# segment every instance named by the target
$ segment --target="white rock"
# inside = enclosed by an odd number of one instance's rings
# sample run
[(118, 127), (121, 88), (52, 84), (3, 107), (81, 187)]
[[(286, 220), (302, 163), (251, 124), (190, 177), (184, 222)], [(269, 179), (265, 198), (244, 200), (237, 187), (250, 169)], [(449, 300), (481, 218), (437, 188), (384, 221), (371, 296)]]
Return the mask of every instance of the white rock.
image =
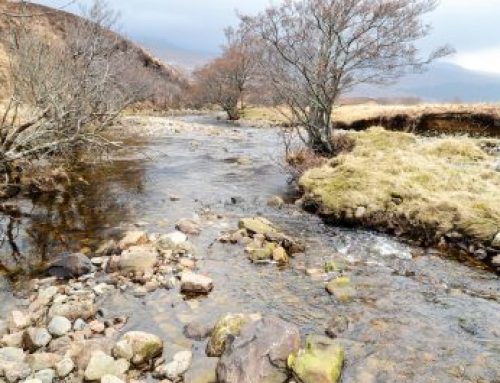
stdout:
[(76, 331), (83, 331), (87, 326), (87, 324), (83, 319), (79, 318), (74, 322), (73, 327), (73, 329)]
[(56, 364), (56, 371), (57, 375), (59, 378), (63, 378), (70, 374), (73, 370), (75, 367), (75, 365), (72, 359), (68, 357), (65, 357)]
[(157, 369), (157, 373), (161, 376), (171, 380), (175, 380), (181, 377), (189, 368), (191, 364), (192, 360), (192, 351), (182, 351), (175, 354), (173, 360), (165, 365), (161, 366)]
[(91, 357), (84, 374), (86, 380), (94, 381), (95, 380), (99, 380), (106, 375), (121, 376), (128, 370), (130, 365), (128, 361), (121, 359), (116, 360), (112, 357), (108, 355), (101, 351), (96, 351), (91, 354)]
[(71, 322), (66, 318), (62, 316), (56, 316), (52, 318), (53, 319), (49, 322), (48, 329), (49, 333), (57, 337), (63, 336), (69, 332), (71, 330), (72, 326)]
[(166, 240), (171, 242), (172, 244), (176, 246), (184, 243), (187, 242), (187, 236), (183, 233), (179, 231), (177, 231), (161, 236), (161, 240)]
[(104, 375), (101, 379), (101, 383), (124, 383), (124, 381), (120, 379), (115, 376), (111, 375)]
[(22, 312), (15, 310), (17, 311), (13, 311), (9, 314), (8, 321), (10, 330), (13, 332), (20, 330), (22, 330), (30, 326), (31, 322), (30, 317)]
[(121, 358), (126, 360), (129, 361), (133, 358), (134, 354), (134, 351), (131, 342), (130, 342), (126, 340), (119, 340), (115, 345), (113, 349), (113, 355), (117, 358)]
[(32, 352), (40, 348), (44, 347), (48, 345), (52, 339), (52, 337), (48, 331), (44, 328), (37, 328), (31, 327), (26, 330), (23, 336), (23, 344), (26, 348)]
[(43, 383), (52, 383), (55, 377), (55, 371), (51, 369), (44, 369), (46, 370), (42, 370), (35, 373), (34, 376), (35, 379), (39, 379)]
[(39, 291), (38, 297), (49, 301), (58, 293), (58, 288), (55, 286), (52, 286), (48, 287)]
[(181, 292), (192, 294), (206, 294), (210, 292), (213, 288), (213, 283), (212, 279), (202, 275), (196, 274), (190, 271), (182, 272), (181, 279)]
[(105, 283), (100, 283), (102, 284), (99, 284), (94, 287), (93, 288), (94, 293), (99, 296), (106, 294), (105, 293), (114, 289), (114, 287)]

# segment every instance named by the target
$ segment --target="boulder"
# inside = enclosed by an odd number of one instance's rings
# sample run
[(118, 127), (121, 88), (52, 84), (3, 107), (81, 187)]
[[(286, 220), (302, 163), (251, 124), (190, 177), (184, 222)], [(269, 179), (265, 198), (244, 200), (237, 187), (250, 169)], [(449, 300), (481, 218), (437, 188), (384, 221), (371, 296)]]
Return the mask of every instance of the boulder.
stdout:
[(187, 236), (183, 233), (179, 231), (176, 231), (165, 235), (161, 235), (158, 240), (158, 242), (161, 248), (165, 248), (172, 249), (187, 242)]
[(217, 358), (203, 357), (201, 358), (196, 358), (191, 366), (184, 376), (184, 383), (217, 383), (216, 369), (219, 359)]
[(287, 359), (290, 354), (298, 352), (300, 345), (300, 333), (297, 327), (278, 318), (270, 316), (264, 318), (245, 327), (232, 343), (227, 346), (217, 366), (217, 377), (219, 383), (283, 383), (288, 379)]
[(286, 251), (283, 247), (279, 246), (273, 250), (272, 256), (273, 260), (274, 261), (278, 263), (283, 265), (288, 263), (289, 261), (288, 255)]
[(195, 220), (183, 218), (177, 222), (175, 228), (181, 232), (188, 235), (199, 235), (201, 231), (201, 229), (199, 225)]
[(69, 320), (73, 321), (81, 318), (86, 320), (91, 318), (95, 316), (96, 312), (96, 308), (94, 302), (91, 300), (71, 300), (66, 302), (56, 303), (53, 304), (49, 311), (49, 318), (53, 318), (57, 316), (65, 317)]
[(48, 331), (44, 328), (37, 328), (31, 327), (26, 330), (23, 335), (23, 343), (24, 349), (29, 350), (27, 351), (33, 352), (40, 348), (47, 346), (51, 342), (52, 337)]
[(267, 242), (261, 247), (257, 247), (252, 244), (246, 248), (245, 247), (245, 251), (248, 255), (248, 258), (253, 262), (269, 262), (273, 258), (273, 254), (277, 247), (276, 243)]
[(187, 294), (207, 294), (211, 292), (213, 288), (213, 280), (205, 276), (193, 273), (194, 272), (186, 271), (181, 274), (181, 292)]
[(66, 335), (69, 331), (71, 331), (72, 326), (71, 321), (69, 321), (66, 317), (60, 316), (54, 316), (49, 323), (48, 328), (49, 333), (54, 336), (59, 337)]
[(342, 346), (329, 338), (321, 336), (309, 336), (306, 341), (305, 348), (291, 354), (288, 359), (288, 366), (293, 372), (295, 378), (302, 383), (335, 383), (339, 381), (344, 359), (344, 350)]
[(91, 381), (100, 380), (103, 376), (107, 375), (111, 375), (119, 377), (123, 376), (129, 368), (129, 362), (123, 359), (116, 360), (112, 357), (106, 354), (101, 351), (94, 351), (91, 356), (89, 363), (84, 373), (85, 379)]
[(287, 252), (287, 253), (291, 255), (305, 252), (305, 244), (301, 241), (293, 238), (285, 234), (278, 232), (269, 232), (265, 234), (266, 240), (274, 243), (278, 245), (283, 247)]
[(124, 383), (124, 381), (115, 376), (111, 375), (106, 375), (101, 378), (101, 383)]
[(48, 353), (43, 352), (39, 353), (36, 353), (26, 356), (26, 362), (30, 367), (32, 371), (38, 371), (46, 369), (54, 369), (61, 359), (61, 355), (53, 353)]
[(159, 378), (165, 378), (170, 380), (175, 381), (183, 376), (185, 372), (189, 369), (192, 361), (192, 351), (182, 351), (175, 354), (172, 361), (164, 365), (162, 365), (155, 370), (156, 376)]
[(342, 276), (344, 277), (339, 277), (332, 280), (326, 285), (326, 289), (330, 294), (335, 296), (339, 301), (344, 302), (348, 302), (352, 300), (355, 295), (355, 291), (354, 287), (352, 287), (350, 278), (346, 276)]
[(58, 278), (67, 279), (76, 278), (91, 272), (93, 268), (93, 266), (90, 260), (86, 255), (79, 253), (72, 254), (65, 254), (48, 266), (47, 271), (49, 274)]
[(158, 261), (158, 254), (155, 248), (151, 246), (133, 246), (124, 251), (121, 256), (119, 262), (119, 268), (122, 272), (127, 273), (134, 272), (151, 272), (156, 265)]
[[(120, 341), (124, 341), (130, 345), (132, 349), (132, 358), (129, 360), (135, 365), (141, 365), (148, 362), (161, 355), (163, 351), (163, 341), (158, 336), (144, 332), (138, 331), (132, 331), (123, 335)], [(113, 355), (120, 355), (123, 349), (122, 347), (118, 348), (116, 346), (113, 350)]]
[(143, 245), (148, 243), (148, 238), (147, 234), (143, 231), (130, 231), (126, 233), (125, 234), (125, 235), (120, 242), (119, 241), (118, 247), (123, 250), (128, 248), (129, 247), (134, 246), (138, 246)]
[(243, 327), (252, 322), (260, 319), (260, 314), (254, 314), (249, 315), (243, 314), (226, 314), (220, 318), (216, 323), (209, 341), (206, 348), (206, 354), (210, 357), (218, 357), (222, 355), (225, 349), (228, 338), (235, 337), (239, 335)]

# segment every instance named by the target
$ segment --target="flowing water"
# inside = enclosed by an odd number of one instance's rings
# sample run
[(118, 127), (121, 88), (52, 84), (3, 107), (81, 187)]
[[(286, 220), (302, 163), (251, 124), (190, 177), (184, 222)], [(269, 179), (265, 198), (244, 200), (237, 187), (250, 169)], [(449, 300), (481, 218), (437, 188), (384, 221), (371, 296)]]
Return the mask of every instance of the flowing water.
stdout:
[[(127, 328), (153, 332), (165, 338), (167, 356), (191, 346), (196, 355), (203, 355), (205, 343), (188, 340), (182, 334), (183, 325), (195, 319), (210, 324), (220, 315), (229, 312), (257, 312), (276, 315), (299, 326), (304, 334), (323, 333), (329, 320), (337, 314), (345, 314), (351, 323), (339, 340), (347, 349), (342, 382), (500, 382), (500, 282), (493, 273), (466, 265), (434, 251), (412, 247), (395, 239), (371, 232), (327, 226), (318, 218), (305, 213), (292, 204), (280, 210), (267, 207), (266, 202), (270, 196), (290, 194), (290, 188), (279, 164), (280, 142), (275, 130), (232, 127), (201, 117), (184, 117), (181, 122), (194, 124), (196, 128), (181, 131), (173, 128), (175, 120), (157, 118), (145, 123), (144, 130), (154, 125), (154, 133), (140, 143), (144, 155), (121, 156), (109, 163), (86, 170), (83, 175), (90, 183), (75, 186), (73, 193), (55, 198), (22, 202), (23, 217), (14, 219), (5, 218), (3, 228), (6, 235), (0, 258), (3, 268), (23, 267), (25, 271), (34, 271), (34, 266), (64, 251), (92, 249), (103, 239), (115, 236), (134, 226), (150, 232), (171, 233), (178, 218), (198, 216), (202, 223), (202, 235), (190, 239), (197, 249), (198, 271), (214, 279), (215, 289), (208, 297), (186, 300), (175, 291), (159, 290), (143, 298), (117, 293), (106, 297), (101, 304), (109, 315), (130, 315)], [(307, 255), (295, 258), (289, 267), (280, 268), (275, 265), (254, 265), (247, 260), (240, 245), (226, 245), (215, 242), (220, 233), (236, 228), (239, 217), (264, 215), (287, 233), (307, 241)], [(346, 303), (338, 302), (325, 291), (325, 281), (333, 276), (314, 278), (305, 274), (306, 269), (323, 267), (325, 263), (333, 260), (344, 266), (356, 289), (355, 300)], [(19, 277), (12, 282), (0, 276), (0, 317), (14, 306), (23, 304), (22, 290), (27, 277)], [(173, 194), (180, 197), (180, 201), (170, 201)]]

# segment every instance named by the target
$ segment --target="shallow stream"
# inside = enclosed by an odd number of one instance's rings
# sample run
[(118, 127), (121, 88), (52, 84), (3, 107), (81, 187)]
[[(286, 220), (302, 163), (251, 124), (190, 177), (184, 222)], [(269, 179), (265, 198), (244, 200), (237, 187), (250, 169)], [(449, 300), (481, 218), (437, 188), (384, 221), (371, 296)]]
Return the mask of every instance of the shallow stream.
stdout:
[[(378, 233), (327, 226), (318, 218), (308, 214), (291, 204), (282, 209), (269, 208), (265, 202), (273, 195), (285, 196), (291, 192), (279, 163), (282, 154), (278, 135), (271, 129), (230, 127), (203, 117), (183, 117), (181, 122), (195, 124), (186, 132), (174, 128), (177, 120), (157, 118), (145, 121), (144, 129), (154, 128), (148, 138), (140, 140), (141, 155), (121, 155), (110, 163), (94, 167), (81, 175), (91, 183), (75, 187), (73, 194), (46, 200), (23, 201), (22, 208), (26, 216), (15, 220), (4, 218), (3, 228), (5, 236), (0, 255), (0, 262), (7, 270), (21, 265), (27, 271), (64, 251), (95, 249), (100, 240), (119, 235), (125, 230), (136, 227), (149, 232), (171, 233), (177, 219), (198, 216), (202, 223), (202, 235), (189, 238), (197, 250), (198, 270), (214, 279), (215, 289), (208, 297), (186, 300), (176, 292), (161, 289), (143, 298), (118, 293), (107, 297), (102, 303), (107, 315), (129, 315), (130, 319), (126, 328), (153, 332), (167, 340), (166, 355), (192, 346), (197, 356), (204, 353), (205, 343), (188, 340), (182, 334), (183, 325), (195, 319), (209, 324), (222, 314), (229, 312), (258, 312), (277, 315), (300, 326), (303, 334), (323, 333), (330, 319), (336, 314), (345, 314), (351, 323), (340, 340), (346, 347), (346, 359), (342, 382), (500, 382), (500, 283), (498, 277), (489, 271), (473, 268), (434, 251), (413, 247)], [(226, 245), (215, 242), (222, 232), (235, 229), (240, 217), (264, 215), (287, 233), (307, 241), (307, 255), (295, 258), (289, 267), (281, 268), (275, 265), (254, 265), (248, 261), (240, 245)], [(326, 262), (333, 261), (344, 266), (356, 289), (356, 298), (350, 303), (340, 303), (325, 291), (325, 281), (333, 276), (316, 278), (306, 275), (305, 269), (322, 268)], [(0, 317), (15, 305), (24, 305), (23, 290), (28, 278), (20, 277), (12, 281), (0, 275)], [(173, 195), (180, 197), (178, 201), (171, 201)]]

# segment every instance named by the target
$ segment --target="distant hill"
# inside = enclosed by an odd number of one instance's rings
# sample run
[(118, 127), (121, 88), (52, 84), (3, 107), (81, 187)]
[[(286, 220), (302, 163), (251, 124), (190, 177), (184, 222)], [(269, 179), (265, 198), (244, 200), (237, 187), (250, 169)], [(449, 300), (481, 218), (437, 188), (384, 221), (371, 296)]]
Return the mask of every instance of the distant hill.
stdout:
[[(186, 80), (182, 74), (173, 66), (165, 63), (148, 52), (143, 48), (131, 41), (111, 31), (105, 31), (114, 38), (118, 37), (116, 47), (126, 53), (128, 58), (133, 62), (137, 63), (137, 67), (144, 67), (146, 75), (150, 77), (144, 80), (160, 85), (162, 90), (169, 89), (169, 92), (179, 92), (186, 84)], [(60, 39), (64, 41), (67, 28), (71, 28), (72, 24), (76, 25), (79, 17), (71, 13), (32, 3), (26, 3), (26, 13), (35, 17), (30, 18), (29, 26), (35, 32), (42, 33), (49, 38)], [(5, 14), (20, 14), (20, 4), (6, 0), (0, 0), (0, 81), (3, 83), (1, 95), (5, 96), (7, 85), (6, 76), (9, 62), (8, 47), (10, 35), (10, 28), (9, 23), (15, 22), (15, 18), (6, 17)]]
[(500, 75), (478, 72), (465, 69), (457, 65), (447, 63), (439, 62), (431, 65), (426, 72), (419, 74), (414, 74), (408, 75), (403, 78), (396, 84), (382, 87), (367, 86), (361, 87), (352, 92), (352, 96), (360, 97), (383, 98), (410, 98), (414, 97), (419, 98), (425, 101), (444, 102), (500, 102)]

